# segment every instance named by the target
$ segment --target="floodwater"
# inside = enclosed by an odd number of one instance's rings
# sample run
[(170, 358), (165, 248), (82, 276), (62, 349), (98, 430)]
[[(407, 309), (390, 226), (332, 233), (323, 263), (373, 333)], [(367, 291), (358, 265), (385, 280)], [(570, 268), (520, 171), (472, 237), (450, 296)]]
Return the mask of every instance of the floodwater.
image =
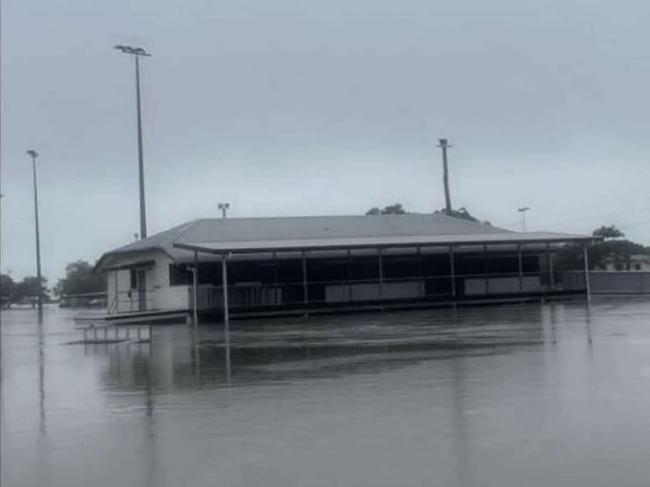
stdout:
[(65, 345), (81, 336), (71, 323), (72, 312), (49, 307), (40, 326), (33, 310), (2, 311), (2, 475), (2, 486), (293, 486), (608, 486), (650, 486), (650, 299), (595, 302), (589, 310), (584, 303), (498, 306), (452, 310), (435, 310), (233, 322), (229, 368), (219, 324), (194, 330), (186, 325), (156, 326), (150, 344)]

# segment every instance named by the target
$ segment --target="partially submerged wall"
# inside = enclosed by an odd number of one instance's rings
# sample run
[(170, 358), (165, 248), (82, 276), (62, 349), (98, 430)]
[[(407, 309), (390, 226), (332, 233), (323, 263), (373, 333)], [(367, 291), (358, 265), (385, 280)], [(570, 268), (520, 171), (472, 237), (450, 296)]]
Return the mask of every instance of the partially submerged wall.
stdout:
[(173, 261), (166, 253), (157, 251), (153, 251), (117, 259), (115, 265), (126, 268), (107, 270), (107, 280), (108, 308), (110, 314), (134, 312), (139, 310), (139, 297), (138, 290), (132, 286), (131, 269), (127, 267), (132, 265), (138, 270), (137, 263), (145, 261), (154, 261), (154, 265), (142, 267), (146, 273), (146, 287), (144, 295), (146, 296), (146, 310), (188, 310), (188, 298), (189, 286), (170, 286), (169, 277), (169, 266)]
[[(589, 281), (592, 294), (650, 294), (650, 272), (626, 271), (618, 271), (614, 272), (606, 271), (591, 271), (589, 274)], [(584, 290), (584, 272), (564, 272), (559, 276), (563, 290)]]

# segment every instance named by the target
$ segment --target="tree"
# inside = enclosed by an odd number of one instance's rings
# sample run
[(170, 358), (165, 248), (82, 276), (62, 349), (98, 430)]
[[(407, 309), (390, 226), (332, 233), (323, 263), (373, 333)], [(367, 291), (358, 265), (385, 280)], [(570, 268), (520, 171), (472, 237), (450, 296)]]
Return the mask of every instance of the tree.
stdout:
[(35, 276), (27, 276), (20, 282), (16, 284), (14, 302), (29, 300), (33, 306), (35, 303), (39, 295), (43, 296), (44, 300), (48, 300), (46, 284), (47, 279), (42, 276), (40, 280)]
[(19, 282), (14, 282), (10, 275), (2, 274), (0, 277), (0, 289), (2, 308), (8, 308), (13, 304), (28, 301), (34, 306), (39, 295), (43, 296), (46, 302), (49, 298), (46, 286), (47, 278), (41, 278), (40, 284), (37, 277), (33, 276), (28, 276)]
[[(615, 226), (602, 226), (592, 232), (593, 237), (601, 237), (603, 240), (592, 243), (589, 248), (589, 269), (605, 268), (609, 262), (616, 268), (626, 269), (630, 263), (632, 255), (641, 254), (650, 254), (650, 249), (634, 242), (624, 239), (624, 233)], [(556, 264), (558, 270), (575, 270), (584, 266), (582, 244), (570, 244), (563, 247), (558, 253)]]
[(626, 240), (607, 240), (595, 243), (591, 248), (590, 255), (590, 268), (605, 268), (609, 262), (618, 270), (629, 269), (632, 255), (645, 253), (646, 251), (642, 245)]
[(55, 293), (60, 296), (63, 295), (102, 292), (106, 291), (106, 280), (104, 274), (94, 272), (93, 266), (84, 260), (79, 260), (66, 265), (65, 277), (60, 279), (55, 287)]
[[(366, 215), (404, 214), (408, 214), (408, 212), (404, 209), (402, 204), (398, 202), (392, 205), (385, 206), (385, 208), (373, 207), (366, 212)], [(451, 214), (449, 216), (475, 222), (479, 222), (481, 221), (471, 215), (465, 207), (462, 207), (457, 210), (451, 210)], [(441, 214), (446, 215), (447, 213), (445, 208), (434, 212), (434, 214)], [(484, 224), (491, 225), (490, 221), (483, 221)]]
[(592, 236), (602, 238), (605, 240), (624, 238), (625, 234), (614, 225), (606, 226), (604, 225), (593, 231)]
[(0, 274), (0, 305), (4, 308), (9, 308), (14, 301), (14, 297), (16, 292), (16, 284), (13, 280), (10, 275), (6, 274)]
[(366, 215), (375, 215), (398, 214), (404, 214), (408, 213), (404, 209), (402, 204), (398, 202), (391, 205), (386, 206), (382, 209), (375, 207), (372, 208), (366, 212)]

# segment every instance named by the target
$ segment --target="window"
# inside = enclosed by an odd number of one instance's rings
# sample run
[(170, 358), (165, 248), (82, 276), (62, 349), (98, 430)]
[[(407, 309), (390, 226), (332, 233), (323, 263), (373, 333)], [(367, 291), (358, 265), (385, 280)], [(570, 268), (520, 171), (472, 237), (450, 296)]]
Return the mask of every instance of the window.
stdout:
[(188, 285), (192, 285), (192, 273), (188, 270), (186, 265), (169, 264), (169, 282), (171, 286)]

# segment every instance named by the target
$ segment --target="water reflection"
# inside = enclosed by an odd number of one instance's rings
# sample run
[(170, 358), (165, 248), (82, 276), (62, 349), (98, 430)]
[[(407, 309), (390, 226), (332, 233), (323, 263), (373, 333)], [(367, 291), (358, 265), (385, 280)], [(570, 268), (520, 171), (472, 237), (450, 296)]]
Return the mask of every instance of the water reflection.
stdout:
[[(297, 382), (394, 371), (432, 360), (446, 361), (449, 381), (451, 422), (449, 429), (454, 463), (454, 485), (471, 486), (475, 484), (472, 465), (474, 456), (468, 417), (466, 359), (510, 353), (519, 348), (543, 344), (547, 338), (545, 327), (550, 310), (540, 307), (529, 308), (454, 310), (368, 315), (352, 317), (319, 317), (266, 321), (236, 322), (232, 329), (228, 347), (220, 324), (198, 328), (181, 326), (161, 327), (154, 330), (151, 344), (108, 346), (103, 378), (110, 391), (144, 391), (146, 421), (144, 482), (148, 485), (156, 485), (160, 462), (158, 447), (159, 433), (155, 411), (155, 398), (173, 391), (218, 391), (234, 386), (238, 388), (267, 384), (291, 384)], [(224, 400), (215, 395), (214, 402)], [(137, 394), (130, 397), (137, 403)], [(170, 407), (166, 396), (165, 407)]]
[(45, 338), (43, 314), (43, 310), (39, 307), (37, 316), (38, 342), (38, 365), (39, 387), (39, 417), (40, 419), (39, 430), (43, 436), (46, 432), (45, 383)]
[[(332, 485), (334, 471), (344, 483), (359, 485), (521, 485), (524, 476), (531, 486), (561, 484), (561, 478), (586, 478), (591, 472), (584, 465), (616, 465), (602, 458), (621, 459), (638, 470), (644, 468), (650, 407), (648, 357), (650, 305), (646, 302), (628, 305), (555, 304), (454, 309), (233, 322), (228, 348), (221, 323), (195, 329), (182, 325), (155, 327), (151, 342), (80, 346), (61, 345), (77, 337), (67, 321), (58, 323), (47, 312), (41, 324), (13, 313), (14, 325), (2, 324), (3, 449), (9, 456), (3, 467), (3, 485), (125, 485), (165, 486), (209, 483), (217, 473), (225, 485)], [(574, 485), (598, 485), (599, 476), (594, 477)], [(571, 464), (573, 451), (586, 461)], [(625, 476), (629, 469), (617, 469), (617, 476)], [(597, 473), (610, 481), (607, 470)]]
[(541, 308), (542, 312), (543, 325), (545, 330), (545, 334), (549, 337), (550, 340), (553, 345), (557, 345), (557, 320), (558, 306), (553, 306), (546, 305)]
[[(126, 390), (145, 390), (149, 396), (153, 391), (205, 387), (224, 387), (245, 383), (329, 376), (404, 366), (426, 359), (446, 359), (459, 354), (506, 353), (516, 347), (544, 343), (549, 310), (542, 307), (523, 307), (504, 309), (447, 310), (340, 317), (289, 318), (282, 320), (236, 322), (230, 333), (230, 340), (226, 340), (220, 323), (196, 328), (179, 325), (154, 328), (151, 344), (126, 344), (88, 347), (87, 353), (108, 354), (103, 378), (110, 387)], [(554, 324), (550, 332), (555, 335)]]
[(148, 349), (148, 356), (146, 361), (141, 362), (142, 370), (141, 372), (146, 384), (145, 391), (145, 403), (146, 419), (144, 437), (145, 443), (144, 447), (145, 479), (144, 485), (154, 486), (158, 485), (157, 476), (160, 470), (158, 459), (159, 455), (158, 448), (158, 438), (156, 422), (156, 417), (154, 413), (155, 399), (152, 382), (151, 371), (151, 361), (152, 347), (147, 344), (145, 348)]
[(452, 418), (454, 454), (456, 465), (455, 472), (455, 476), (459, 485), (468, 487), (472, 487), (474, 484), (471, 474), (471, 465), (472, 453), (468, 436), (464, 386), (465, 378), (464, 361), (463, 357), (457, 355), (451, 360), (452, 374), (452, 382), (453, 414)]
[(586, 303), (585, 317), (586, 329), (588, 344), (592, 345), (593, 341), (591, 325), (592, 318), (591, 317), (592, 313), (591, 304), (591, 300), (587, 300)]

